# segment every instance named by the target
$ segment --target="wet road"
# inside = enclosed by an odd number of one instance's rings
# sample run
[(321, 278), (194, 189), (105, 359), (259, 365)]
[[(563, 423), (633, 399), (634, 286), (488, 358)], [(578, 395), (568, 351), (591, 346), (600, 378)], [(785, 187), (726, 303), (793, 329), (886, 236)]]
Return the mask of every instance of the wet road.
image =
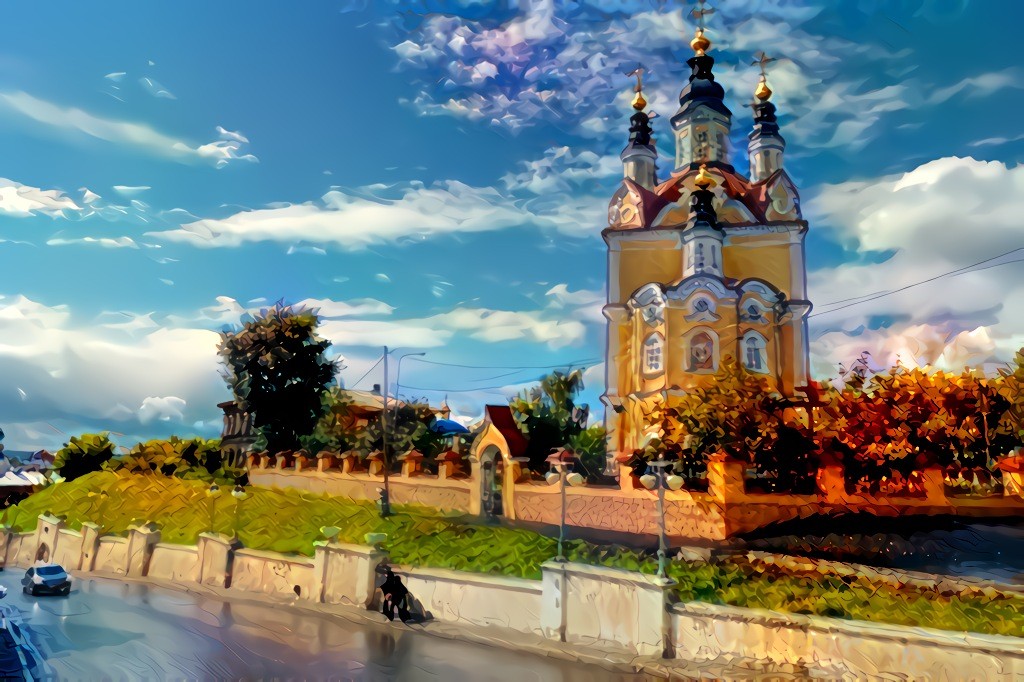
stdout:
[(124, 584), (100, 579), (76, 580), (70, 597), (28, 597), (20, 592), (21, 569), (10, 569), (0, 574), (0, 583), (11, 589), (3, 604), (14, 609), (58, 680), (260, 679), (458, 681), (463, 680), (580, 681), (638, 680), (642, 678), (513, 651), (443, 639), (377, 625), (349, 623), (345, 620), (273, 605), (226, 602), (200, 595), (138, 584)]

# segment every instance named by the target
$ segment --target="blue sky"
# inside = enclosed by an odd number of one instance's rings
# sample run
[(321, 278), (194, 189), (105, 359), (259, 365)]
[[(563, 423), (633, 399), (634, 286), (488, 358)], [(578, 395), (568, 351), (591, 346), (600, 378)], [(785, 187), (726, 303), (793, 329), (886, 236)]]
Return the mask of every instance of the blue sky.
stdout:
[[(671, 169), (672, 146), (667, 124), (685, 77), (692, 25), (682, 4), (649, 2), (423, 2), (212, 3), (54, 2), (5, 6), (8, 31), (0, 50), (0, 246), (6, 254), (0, 293), (0, 420), (11, 448), (54, 447), (82, 430), (110, 429), (128, 443), (143, 437), (220, 431), (216, 402), (228, 398), (215, 358), (216, 333), (246, 312), (280, 299), (319, 307), (350, 386), (377, 362), (383, 344), (426, 353), (425, 361), (482, 366), (464, 369), (407, 360), (402, 369), (403, 394), (443, 398), (468, 417), (559, 362), (589, 365), (586, 399), (594, 405), (601, 388), (605, 254), (599, 234), (621, 171), (617, 156), (626, 139), (630, 82), (623, 74), (641, 61), (647, 66), (663, 175)], [(895, 360), (953, 368), (1008, 360), (1024, 342), (1024, 286), (1016, 260), (1023, 257), (1024, 174), (1019, 167), (1024, 140), (1016, 115), (1024, 105), (1016, 32), (1024, 13), (1016, 4), (939, 0), (873, 1), (721, 0), (709, 28), (718, 75), (733, 111), (733, 161), (742, 171), (758, 49), (780, 58), (769, 73), (788, 146), (785, 165), (801, 189), (808, 236), (814, 363), (820, 378), (868, 348), (881, 366)], [(894, 293), (887, 293), (986, 260), (984, 264)], [(378, 366), (358, 387), (383, 381)]]

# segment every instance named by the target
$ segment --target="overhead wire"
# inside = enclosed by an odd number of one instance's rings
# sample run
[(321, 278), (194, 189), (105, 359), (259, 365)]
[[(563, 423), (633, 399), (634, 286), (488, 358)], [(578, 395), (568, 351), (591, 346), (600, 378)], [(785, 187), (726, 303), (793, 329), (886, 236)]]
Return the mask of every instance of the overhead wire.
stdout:
[[(947, 277), (972, 272), (974, 268), (991, 262), (1020, 251), (1024, 251), (1024, 247), (1019, 247), (993, 257), (922, 280), (904, 286), (896, 289), (882, 292), (877, 292), (853, 299), (846, 299), (822, 305), (829, 306), (846, 301), (854, 301), (841, 306), (811, 314), (809, 318), (828, 314), (888, 296)], [(1010, 261), (989, 266), (990, 268), (1021, 261)]]

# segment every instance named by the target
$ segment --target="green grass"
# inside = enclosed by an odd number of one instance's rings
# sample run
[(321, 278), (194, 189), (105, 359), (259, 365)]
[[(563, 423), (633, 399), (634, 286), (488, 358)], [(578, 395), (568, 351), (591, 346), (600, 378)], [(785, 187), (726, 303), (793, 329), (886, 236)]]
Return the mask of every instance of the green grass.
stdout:
[[(245, 547), (311, 556), (323, 526), (340, 527), (338, 541), (363, 544), (365, 533), (380, 532), (388, 534), (383, 546), (395, 563), (540, 579), (542, 563), (556, 556), (556, 540), (528, 530), (479, 525), (425, 508), (396, 506), (394, 516), (381, 520), (374, 504), (295, 491), (248, 487), (249, 498), (239, 502), (224, 488), (216, 498), (208, 497), (205, 483), (161, 476), (117, 472), (96, 472), (76, 480), (50, 486), (4, 512), (1, 520), (19, 532), (33, 529), (41, 512), (63, 515), (71, 528), (78, 529), (85, 520), (102, 523), (105, 533), (124, 534), (131, 524), (150, 520), (160, 525), (163, 542), (194, 544), (199, 533), (212, 529), (230, 535), (236, 527)], [(930, 589), (873, 584), (866, 578), (795, 574), (778, 567), (755, 566), (741, 561), (716, 564), (692, 564), (676, 560), (669, 569), (681, 599), (853, 619), (985, 633), (1024, 636), (1024, 597), (941, 595)], [(654, 574), (657, 564), (651, 556), (621, 547), (569, 541), (565, 551), (570, 560), (629, 569)]]

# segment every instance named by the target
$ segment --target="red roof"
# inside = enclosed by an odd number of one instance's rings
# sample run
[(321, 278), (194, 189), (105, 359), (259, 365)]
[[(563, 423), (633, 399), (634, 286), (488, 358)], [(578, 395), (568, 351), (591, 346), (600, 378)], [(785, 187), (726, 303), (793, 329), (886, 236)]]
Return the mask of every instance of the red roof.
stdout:
[[(771, 202), (768, 192), (769, 187), (784, 171), (780, 169), (764, 180), (754, 183), (744, 176), (720, 166), (715, 166), (709, 170), (721, 180), (721, 184), (726, 196), (741, 203), (752, 215), (757, 223), (768, 222), (765, 214)], [(678, 201), (687, 189), (684, 181), (698, 171), (689, 168), (674, 174), (650, 191), (627, 179), (625, 181), (631, 190), (640, 197), (641, 226), (651, 227), (655, 219), (665, 207)], [(728, 228), (728, 223), (723, 224)]]
[(519, 429), (516, 423), (510, 407), (506, 405), (486, 405), (485, 410), (486, 420), (495, 427), (504, 438), (509, 448), (511, 458), (524, 456), (528, 443), (527, 439)]

